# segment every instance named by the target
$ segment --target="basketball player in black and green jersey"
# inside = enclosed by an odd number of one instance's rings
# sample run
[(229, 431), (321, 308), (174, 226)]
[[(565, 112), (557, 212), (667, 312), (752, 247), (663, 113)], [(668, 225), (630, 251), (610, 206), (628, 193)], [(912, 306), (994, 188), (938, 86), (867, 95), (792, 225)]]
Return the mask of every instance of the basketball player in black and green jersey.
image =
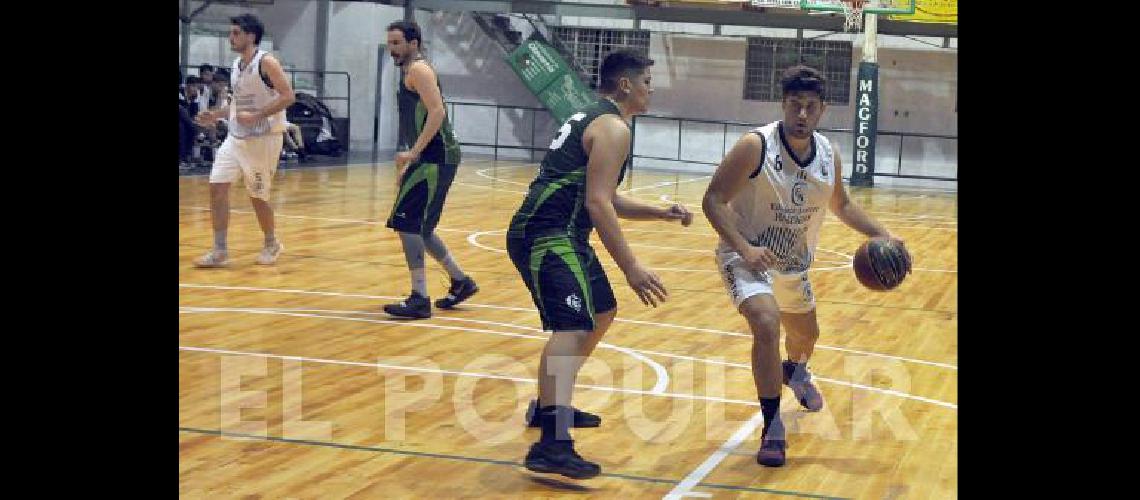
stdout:
[(599, 237), (643, 303), (656, 307), (668, 293), (656, 275), (637, 261), (622, 234), (617, 218), (640, 220), (679, 220), (688, 227), (693, 217), (680, 203), (667, 208), (651, 206), (615, 192), (625, 173), (631, 135), (628, 122), (634, 114), (646, 112), (649, 102), (651, 60), (632, 51), (617, 51), (606, 56), (599, 71), (601, 99), (573, 114), (558, 131), (523, 202), (512, 219), (507, 234), (507, 250), (538, 308), (544, 330), (552, 331), (539, 363), (538, 388), (539, 398), (528, 418), (531, 426), (541, 427), (541, 439), (531, 447), (524, 463), (532, 471), (554, 473), (581, 480), (599, 475), (600, 467), (576, 454), (569, 432), (570, 427), (597, 427), (600, 417), (574, 409), (570, 404), (577, 373), (585, 358), (589, 356), (614, 319), (617, 304), (605, 272), (587, 239), (596, 225)]
[(434, 230), (439, 221), (447, 193), (456, 173), (460, 157), (459, 146), (446, 115), (440, 85), (433, 69), (423, 58), (420, 51), (422, 41), (419, 26), (413, 21), (397, 21), (388, 26), (387, 38), (388, 48), (395, 64), (401, 68), (400, 86), (397, 95), (398, 104), (400, 152), (395, 156), (398, 184), (397, 198), (386, 225), (399, 233), (412, 279), (412, 293), (404, 302), (384, 306), (384, 311), (395, 316), (411, 318), (427, 318), (431, 316), (431, 304), (428, 296), (424, 260), (425, 250), (445, 267), (452, 281), (447, 296), (434, 302), (437, 308), (452, 308), (478, 291), (475, 281), (463, 272)]

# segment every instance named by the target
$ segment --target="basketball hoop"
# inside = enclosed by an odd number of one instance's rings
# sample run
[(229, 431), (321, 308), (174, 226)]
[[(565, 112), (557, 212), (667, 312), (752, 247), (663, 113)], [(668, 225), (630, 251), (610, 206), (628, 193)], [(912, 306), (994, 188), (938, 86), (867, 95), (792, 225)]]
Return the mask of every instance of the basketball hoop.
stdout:
[(865, 4), (865, 0), (842, 0), (840, 4), (843, 10), (845, 17), (845, 29), (848, 31), (858, 31), (862, 28), (863, 12)]

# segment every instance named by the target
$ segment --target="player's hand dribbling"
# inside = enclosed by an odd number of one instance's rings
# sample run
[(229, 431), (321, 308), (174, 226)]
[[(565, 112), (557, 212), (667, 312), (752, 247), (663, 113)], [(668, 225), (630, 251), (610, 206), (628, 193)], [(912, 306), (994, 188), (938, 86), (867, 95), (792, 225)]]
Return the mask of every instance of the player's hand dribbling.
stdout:
[(749, 245), (744, 251), (740, 253), (745, 265), (755, 271), (763, 272), (775, 266), (777, 263), (776, 255), (767, 247)]
[(888, 233), (885, 237), (894, 244), (901, 251), (901, 255), (904, 259), (905, 263), (905, 274), (910, 274), (912, 271), (912, 266), (913, 260), (908, 250), (905, 245), (905, 242), (900, 238), (892, 234)]
[(680, 220), (682, 225), (686, 227), (691, 225), (693, 218), (693, 214), (683, 205), (679, 203), (675, 203), (666, 209), (662, 217), (665, 220)]
[(628, 283), (645, 305), (651, 305), (656, 308), (658, 302), (664, 302), (668, 293), (656, 274), (640, 265), (639, 263), (635, 263), (632, 269), (624, 274)]

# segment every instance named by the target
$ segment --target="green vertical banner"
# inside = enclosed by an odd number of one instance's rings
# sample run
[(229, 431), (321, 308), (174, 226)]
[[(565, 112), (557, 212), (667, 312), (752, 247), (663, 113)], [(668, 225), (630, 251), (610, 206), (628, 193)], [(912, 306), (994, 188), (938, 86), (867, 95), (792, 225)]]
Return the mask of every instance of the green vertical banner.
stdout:
[(561, 123), (582, 107), (594, 102), (597, 98), (591, 89), (582, 82), (557, 51), (541, 41), (530, 38), (506, 57), (508, 63), (527, 87), (545, 106), (552, 114), (556, 122)]
[(877, 121), (878, 99), (877, 89), (878, 67), (877, 63), (861, 62), (858, 69), (855, 114), (854, 141), (852, 169), (850, 184), (854, 186), (873, 186), (873, 175), (875, 171), (875, 148), (877, 133)]

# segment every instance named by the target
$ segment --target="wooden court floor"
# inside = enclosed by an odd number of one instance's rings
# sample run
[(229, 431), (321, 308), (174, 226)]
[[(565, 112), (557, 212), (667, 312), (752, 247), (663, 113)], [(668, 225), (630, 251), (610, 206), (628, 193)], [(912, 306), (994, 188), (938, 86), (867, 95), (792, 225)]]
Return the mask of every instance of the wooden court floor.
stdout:
[[(179, 177), (179, 489), (186, 498), (437, 498), (583, 497), (612, 498), (957, 498), (957, 195), (951, 192), (853, 189), (853, 198), (906, 240), (915, 260), (915, 272), (894, 292), (873, 292), (860, 287), (850, 268), (850, 257), (863, 238), (828, 215), (812, 273), (822, 334), (810, 366), (827, 403), (820, 413), (805, 413), (786, 389), (781, 410), (790, 432), (787, 466), (775, 469), (757, 465), (759, 409), (749, 368), (750, 335), (722, 287), (711, 253), (717, 238), (702, 215), (688, 228), (662, 222), (621, 222), (639, 260), (659, 272), (671, 295), (657, 310), (641, 305), (595, 236), (594, 245), (607, 267), (618, 301), (618, 319), (579, 377), (574, 404), (603, 416), (602, 427), (572, 431), (580, 454), (601, 464), (603, 476), (579, 482), (529, 473), (520, 464), (537, 431), (523, 428), (523, 414), (534, 393), (538, 357), (546, 337), (525, 288), (504, 252), (504, 230), (535, 171), (533, 164), (472, 159), (461, 164), (439, 227), (439, 235), (482, 290), (461, 307), (418, 322), (390, 320), (378, 307), (407, 295), (411, 287), (398, 238), (383, 226), (396, 192), (392, 164), (286, 170), (277, 173), (272, 199), (285, 252), (275, 267), (254, 265), (262, 238), (242, 186), (233, 186), (229, 269), (198, 270), (191, 263), (211, 246), (207, 177)], [(697, 213), (708, 176), (635, 171), (631, 194), (647, 201), (677, 200)], [(446, 294), (447, 274), (429, 258), (429, 288), (433, 299)]]

